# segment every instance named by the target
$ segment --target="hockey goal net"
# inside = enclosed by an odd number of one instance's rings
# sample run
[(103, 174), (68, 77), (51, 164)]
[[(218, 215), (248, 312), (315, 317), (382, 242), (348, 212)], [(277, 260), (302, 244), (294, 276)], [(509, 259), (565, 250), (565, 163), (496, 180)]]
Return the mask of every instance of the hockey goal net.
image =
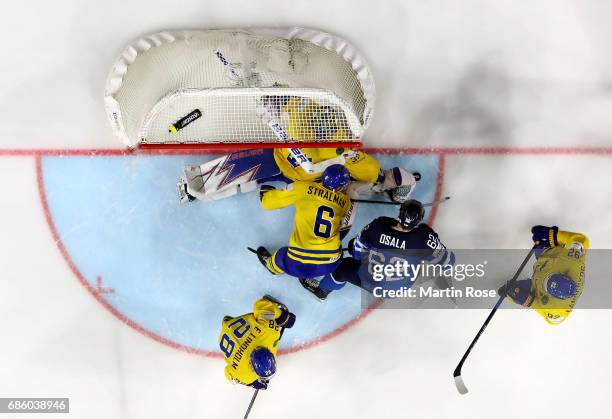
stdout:
[(114, 64), (106, 83), (105, 104), (109, 119), (116, 134), (131, 148), (229, 148), (314, 146), (323, 147), (358, 146), (372, 114), (375, 95), (373, 78), (367, 64), (354, 47), (338, 37), (311, 29), (292, 28), (284, 29), (179, 31), (162, 32), (146, 36), (128, 46)]

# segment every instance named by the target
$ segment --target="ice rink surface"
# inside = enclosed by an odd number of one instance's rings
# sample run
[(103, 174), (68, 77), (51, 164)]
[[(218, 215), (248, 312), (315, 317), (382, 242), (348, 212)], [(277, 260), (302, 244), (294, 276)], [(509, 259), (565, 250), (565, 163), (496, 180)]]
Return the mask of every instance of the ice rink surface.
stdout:
[[(291, 214), (284, 213), (280, 224), (271, 224), (272, 215), (256, 209), (256, 195), (241, 196), (210, 206), (179, 207), (172, 188), (181, 164), (208, 156), (110, 156), (123, 145), (114, 137), (103, 113), (102, 92), (109, 66), (125, 44), (143, 34), (165, 29), (264, 26), (307, 26), (335, 33), (353, 42), (369, 60), (377, 85), (377, 108), (365, 141), (367, 147), (403, 148), (409, 153), (381, 156), (382, 163), (418, 166), (425, 176), (418, 197), (429, 200), (437, 193), (454, 197), (438, 209), (432, 224), (449, 247), (458, 248), (529, 248), (532, 224), (552, 224), (589, 235), (593, 248), (606, 249), (612, 245), (610, 182), (612, 178), (612, 5), (603, 1), (388, 1), (376, 3), (361, 1), (164, 2), (160, 1), (100, 2), (58, 0), (11, 3), (1, 21), (0, 169), (3, 195), (0, 223), (0, 314), (2, 329), (0, 397), (71, 397), (71, 418), (241, 418), (253, 392), (225, 382), (222, 361), (210, 354), (222, 311), (235, 315), (250, 310), (250, 296), (273, 290), (285, 294), (300, 310), (299, 327), (286, 343), (286, 349), (324, 337), (324, 341), (282, 356), (271, 389), (258, 397), (251, 418), (463, 418), (566, 417), (609, 418), (612, 397), (611, 310), (576, 310), (561, 327), (548, 326), (534, 312), (503, 309), (497, 314), (463, 369), (471, 393), (460, 397), (452, 382), (452, 370), (487, 314), (480, 310), (376, 310), (360, 313), (348, 288), (318, 306), (287, 278), (269, 279), (244, 248), (259, 238), (271, 247), (284, 243)], [(234, 237), (222, 253), (210, 243)], [(375, 215), (370, 206), (360, 214), (362, 224)], [(107, 149), (109, 155), (89, 156), (92, 149)]]

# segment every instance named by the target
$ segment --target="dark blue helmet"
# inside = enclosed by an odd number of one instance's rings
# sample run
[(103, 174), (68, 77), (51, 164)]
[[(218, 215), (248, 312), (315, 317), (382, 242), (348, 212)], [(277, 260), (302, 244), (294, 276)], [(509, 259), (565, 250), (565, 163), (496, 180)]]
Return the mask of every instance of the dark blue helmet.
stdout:
[(413, 199), (409, 199), (401, 204), (398, 218), (402, 226), (408, 228), (413, 228), (420, 224), (423, 219), (425, 214), (425, 210), (422, 204), (418, 201)]
[(571, 298), (576, 295), (577, 290), (577, 286), (575, 282), (565, 274), (556, 273), (552, 275), (546, 280), (545, 285), (546, 292), (550, 295), (555, 298), (564, 300)]
[(267, 349), (262, 347), (258, 347), (252, 351), (250, 358), (252, 368), (255, 373), (261, 378), (270, 378), (275, 374), (276, 370), (276, 363), (274, 355)]
[(342, 189), (347, 186), (350, 181), (350, 175), (348, 170), (342, 165), (338, 164), (333, 164), (335, 165), (331, 165), (325, 169), (322, 175), (322, 184), (327, 188), (335, 191)]

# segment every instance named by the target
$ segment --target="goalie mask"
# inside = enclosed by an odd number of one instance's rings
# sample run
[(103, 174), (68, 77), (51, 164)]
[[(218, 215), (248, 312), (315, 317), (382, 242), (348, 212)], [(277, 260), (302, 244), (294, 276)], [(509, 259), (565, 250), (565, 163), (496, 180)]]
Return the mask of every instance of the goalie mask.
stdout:
[(331, 106), (321, 106), (314, 112), (312, 120), (315, 136), (317, 140), (324, 140), (329, 139), (335, 136), (338, 130), (339, 124), (336, 111)]

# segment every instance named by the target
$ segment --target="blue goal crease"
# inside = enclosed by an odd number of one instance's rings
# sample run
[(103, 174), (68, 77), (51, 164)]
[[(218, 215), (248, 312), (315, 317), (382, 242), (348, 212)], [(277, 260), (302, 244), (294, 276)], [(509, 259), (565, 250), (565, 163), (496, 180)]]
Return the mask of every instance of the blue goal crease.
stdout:
[[(199, 164), (215, 156), (142, 156), (78, 157), (43, 157), (43, 180), (52, 220), (70, 257), (87, 281), (95, 288), (99, 276), (104, 287), (115, 291), (103, 296), (107, 302), (139, 326), (163, 338), (184, 346), (207, 351), (216, 351), (222, 316), (243, 314), (252, 310), (253, 301), (265, 294), (270, 294), (285, 303), (297, 316), (295, 327), (284, 334), (280, 347), (291, 347), (315, 340), (350, 322), (361, 313), (361, 297), (358, 288), (348, 286), (333, 295), (323, 304), (316, 301), (293, 278), (286, 276), (272, 277), (246, 248), (261, 245), (274, 249), (286, 245), (292, 229), (293, 209), (266, 211), (261, 209), (257, 193), (240, 194), (230, 198), (210, 203), (196, 202), (189, 205), (178, 204), (176, 184), (185, 164)], [(438, 159), (436, 155), (375, 155), (383, 167), (399, 166), (423, 174), (414, 193), (414, 198), (427, 202), (434, 200), (438, 174)], [(345, 243), (373, 218), (383, 215), (396, 217), (397, 207), (387, 205), (359, 204), (355, 223)]]

